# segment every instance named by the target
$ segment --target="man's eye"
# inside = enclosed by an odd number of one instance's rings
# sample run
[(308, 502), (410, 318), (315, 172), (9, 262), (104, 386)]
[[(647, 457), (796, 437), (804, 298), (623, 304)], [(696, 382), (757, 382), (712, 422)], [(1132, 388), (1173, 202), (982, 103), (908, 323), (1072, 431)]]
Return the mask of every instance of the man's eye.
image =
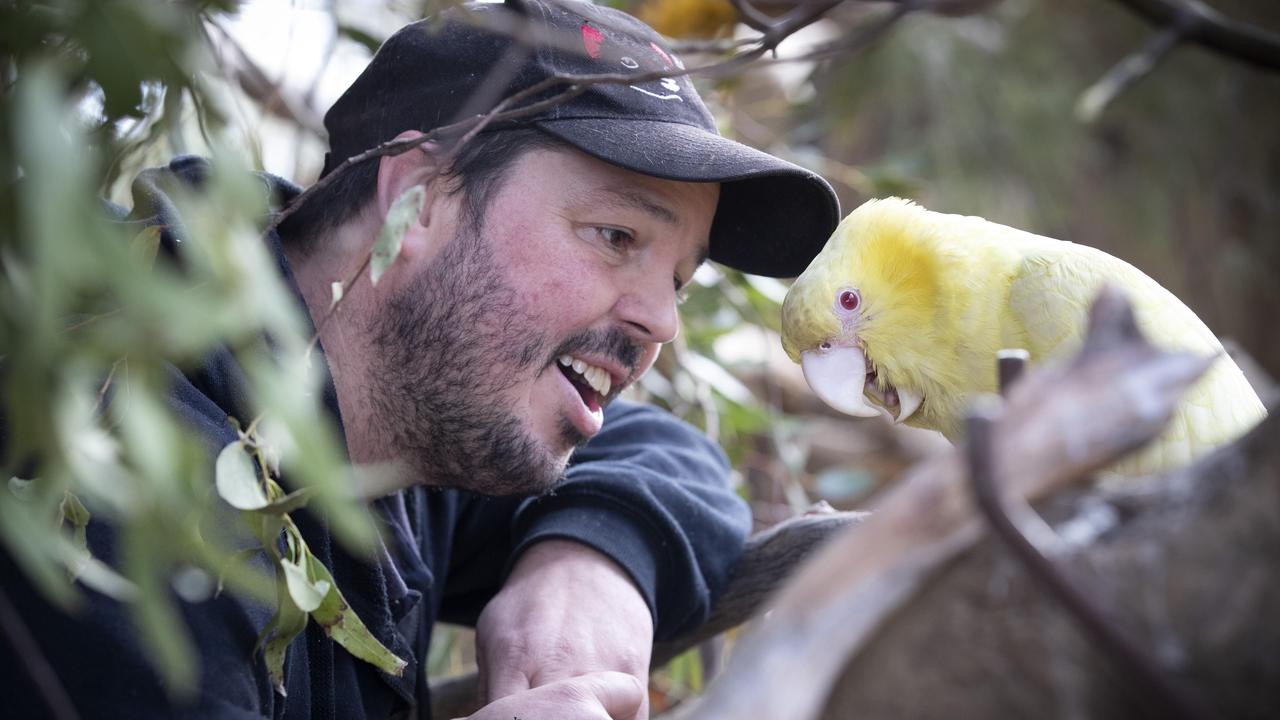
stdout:
[(602, 239), (611, 247), (615, 249), (622, 250), (628, 249), (635, 241), (635, 237), (628, 232), (617, 228), (607, 227), (597, 227), (596, 230)]

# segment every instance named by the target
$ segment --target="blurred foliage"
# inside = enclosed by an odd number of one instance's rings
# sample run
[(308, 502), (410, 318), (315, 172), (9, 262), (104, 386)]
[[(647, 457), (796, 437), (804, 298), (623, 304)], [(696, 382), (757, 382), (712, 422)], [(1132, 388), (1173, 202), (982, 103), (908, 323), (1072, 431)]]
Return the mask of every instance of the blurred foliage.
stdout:
[(737, 14), (729, 0), (646, 0), (634, 10), (637, 16), (659, 32), (669, 37), (687, 39), (709, 39), (724, 36), (731, 33), (736, 23)]
[[(160, 232), (112, 219), (98, 199), (133, 151), (136, 117), (155, 122), (170, 108), (211, 106), (197, 79), (209, 68), (202, 14), (228, 11), (228, 5), (121, 2), (15, 3), (3, 7), (5, 90), (0, 99), (0, 154), (5, 164), (0, 240), (3, 269), (0, 346), (6, 440), (3, 457), (7, 488), (0, 492), (0, 541), (52, 601), (74, 610), (81, 598), (74, 581), (129, 602), (139, 631), (176, 695), (195, 689), (195, 657), (174, 601), (206, 599), (225, 580), (233, 590), (284, 607), (292, 593), (276, 593), (270, 580), (242, 563), (235, 553), (251, 543), (249, 525), (237, 523), (214, 493), (214, 468), (207, 448), (165, 401), (175, 368), (192, 369), (210, 350), (229, 348), (244, 370), (254, 418), (239, 418), (252, 449), (270, 456), (326, 515), (338, 534), (355, 548), (370, 548), (374, 532), (366, 514), (353, 504), (335, 426), (325, 421), (304, 322), (260, 239), (260, 221), (266, 214), (265, 195), (217, 123), (209, 128), (215, 171), (199, 197), (174, 191), (183, 221), (181, 250), (159, 253)], [(340, 596), (304, 546), (292, 543), (286, 559), (309, 568), (304, 578), (323, 591), (311, 614), (318, 619), (342, 616)], [(110, 565), (88, 555), (85, 525), (90, 532), (114, 532)], [(273, 515), (281, 525), (261, 536), (270, 540), (289, 527), (288, 507), (245, 507), (247, 515)], [(247, 483), (274, 502), (284, 495), (262, 464), (263, 486), (251, 472)], [(356, 645), (370, 639), (352, 618)], [(204, 120), (216, 123), (221, 114), (201, 113)], [(275, 581), (283, 584), (283, 559)]]
[[(162, 398), (173, 368), (187, 369), (212, 348), (229, 348), (248, 372), (256, 416), (239, 419), (266, 493), (277, 462), (301, 488), (357, 548), (370, 538), (365, 516), (342, 498), (349, 479), (333, 428), (317, 405), (305, 329), (257, 238), (265, 203), (246, 166), (261, 169), (264, 148), (295, 147), (292, 166), (267, 168), (306, 183), (302, 168), (317, 167), (322, 138), (271, 115), (240, 86), (243, 70), (218, 52), (233, 41), (207, 29), (232, 17), (240, 3), (131, 0), (53, 0), (0, 3), (0, 158), (7, 176), (0, 197), (0, 380), (3, 384), (6, 488), (0, 488), (0, 540), (53, 601), (72, 608), (80, 595), (68, 578), (134, 603), (139, 629), (175, 688), (189, 688), (195, 673), (188, 641), (175, 617), (175, 598), (199, 599), (220, 586), (275, 602), (277, 581), (236, 561), (254, 540), (249, 525), (212, 521), (232, 511), (216, 497), (211, 451), (186, 434)], [(864, 54), (820, 65), (795, 61), (700, 85), (726, 133), (820, 171), (835, 183), (847, 212), (870, 195), (905, 194), (936, 210), (960, 212), (1103, 248), (1138, 265), (1179, 295), (1222, 335), (1233, 336), (1273, 374), (1280, 374), (1280, 336), (1271, 331), (1280, 288), (1270, 277), (1280, 266), (1280, 78), (1197, 49), (1183, 48), (1089, 125), (1072, 115), (1080, 93), (1144, 40), (1151, 29), (1112, 2), (1057, 3), (1046, 0), (973, 2), (974, 15), (910, 17)], [(928, 433), (832, 416), (810, 397), (776, 339), (784, 282), (709, 267), (699, 273), (683, 306), (684, 330), (634, 392), (701, 426), (724, 446), (761, 526), (825, 497), (847, 508), (860, 503), (940, 442)], [(203, 196), (180, 198), (190, 240), (178, 257), (158, 252), (159, 235), (107, 219), (97, 198), (118, 198), (139, 169), (193, 149), (213, 156), (218, 171)], [(329, 57), (368, 57), (382, 36), (437, 3), (422, 0), (377, 9), (337, 0), (323, 10), (334, 32)], [(727, 0), (617, 1), (675, 36), (704, 38), (740, 34)], [(705, 678), (693, 653), (655, 675), (655, 707), (696, 692)], [(457, 671), (471, 661), (466, 631), (440, 628), (427, 665), (432, 673)], [(109, 566), (85, 554), (85, 528), (101, 518), (116, 528), (118, 553)], [(1280, 28), (1280, 5), (1267, 0), (1214, 3), (1245, 20)], [(303, 571), (294, 609), (315, 604), (328, 590), (297, 553), (287, 558)], [(866, 11), (854, 2), (811, 30), (820, 39), (843, 35)], [(282, 88), (310, 104), (323, 68), (309, 88)]]

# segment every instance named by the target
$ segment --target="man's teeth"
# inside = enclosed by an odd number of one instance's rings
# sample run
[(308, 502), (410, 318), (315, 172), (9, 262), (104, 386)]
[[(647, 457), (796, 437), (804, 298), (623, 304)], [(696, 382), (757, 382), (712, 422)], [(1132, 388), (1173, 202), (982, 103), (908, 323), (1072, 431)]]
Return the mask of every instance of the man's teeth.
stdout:
[(603, 369), (567, 355), (563, 355), (558, 358), (559, 364), (574, 371), (581, 376), (590, 387), (603, 397), (608, 395), (613, 386), (610, 373)]

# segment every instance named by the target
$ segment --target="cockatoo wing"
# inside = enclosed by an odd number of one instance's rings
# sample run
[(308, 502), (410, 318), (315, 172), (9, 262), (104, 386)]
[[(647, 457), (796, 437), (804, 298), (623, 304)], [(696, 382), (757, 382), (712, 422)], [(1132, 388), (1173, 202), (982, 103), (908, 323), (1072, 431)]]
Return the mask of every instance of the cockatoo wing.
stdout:
[(1196, 314), (1163, 287), (1131, 265), (1095, 249), (1068, 243), (1056, 243), (1054, 248), (1025, 257), (1011, 284), (1008, 307), (1029, 345), (1033, 363), (1057, 359), (1076, 352), (1084, 339), (1088, 307), (1104, 283), (1111, 283), (1127, 293), (1140, 328), (1153, 343), (1166, 349), (1219, 356), (1209, 373), (1187, 393), (1165, 432), (1146, 448), (1111, 469), (1124, 477), (1150, 474), (1185, 465), (1205, 453), (1240, 436), (1266, 416), (1261, 402), (1236, 364), (1225, 353), (1220, 342)]

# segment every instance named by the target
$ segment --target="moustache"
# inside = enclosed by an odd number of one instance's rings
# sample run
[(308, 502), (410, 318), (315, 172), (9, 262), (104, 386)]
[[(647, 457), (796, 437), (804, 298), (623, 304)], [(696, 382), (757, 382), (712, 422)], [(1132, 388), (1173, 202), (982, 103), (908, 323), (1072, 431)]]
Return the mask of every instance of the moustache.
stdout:
[(551, 361), (565, 354), (596, 354), (605, 356), (615, 361), (627, 371), (627, 384), (636, 378), (639, 363), (644, 351), (641, 345), (620, 329), (612, 328), (607, 330), (590, 330), (577, 333), (566, 340), (551, 356)]

